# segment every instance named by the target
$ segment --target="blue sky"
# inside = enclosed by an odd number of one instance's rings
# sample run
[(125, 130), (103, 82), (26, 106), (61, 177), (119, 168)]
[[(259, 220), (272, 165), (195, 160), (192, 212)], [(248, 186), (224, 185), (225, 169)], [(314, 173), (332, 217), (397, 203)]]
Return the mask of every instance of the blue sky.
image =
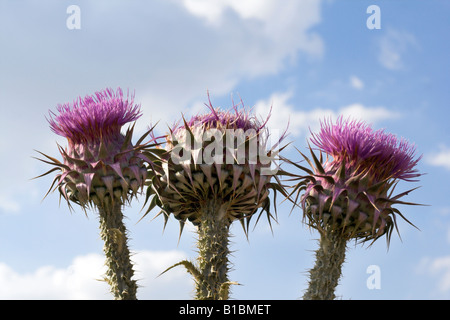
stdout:
[[(124, 1), (5, 1), (0, 1), (0, 101), (1, 109), (0, 144), (2, 152), (0, 159), (0, 299), (111, 299), (106, 284), (98, 281), (104, 271), (102, 247), (96, 213), (90, 212), (87, 217), (80, 208), (71, 213), (55, 193), (41, 201), (51, 182), (51, 177), (29, 181), (49, 168), (32, 158), (35, 149), (57, 156), (56, 141), (64, 145), (66, 141), (50, 132), (45, 116), (58, 105), (107, 87), (135, 89), (136, 102), (141, 103), (144, 114), (136, 123), (137, 133), (142, 133), (149, 124), (159, 121), (158, 129), (161, 133), (183, 113), (188, 115), (203, 110), (209, 89), (213, 105), (225, 107), (231, 106), (231, 97), (241, 97), (245, 104), (264, 117), (272, 104), (271, 129), (283, 129), (290, 119), (290, 139), (297, 148), (305, 150), (309, 129), (317, 128), (319, 119), (328, 116), (349, 115), (371, 122), (375, 128), (383, 128), (416, 144), (418, 154), (424, 154), (418, 168), (425, 174), (418, 183), (400, 183), (397, 191), (422, 186), (407, 197), (407, 201), (429, 204), (423, 207), (400, 207), (402, 213), (421, 230), (399, 221), (401, 240), (394, 234), (388, 251), (384, 240), (379, 240), (370, 248), (350, 244), (337, 295), (343, 299), (450, 299), (450, 207), (447, 198), (450, 175), (450, 131), (448, 126), (450, 93), (450, 38), (450, 3), (446, 1), (316, 0), (300, 1), (252, 0), (230, 1), (182, 0)], [(239, 225), (232, 226), (233, 269), (229, 278), (242, 284), (232, 288), (232, 299), (300, 299), (307, 285), (307, 270), (313, 266), (318, 234), (303, 225), (301, 212), (282, 202), (278, 207), (278, 224), (273, 225), (273, 235), (263, 219), (250, 234), (248, 242)], [(124, 210), (140, 286), (139, 299), (191, 299), (194, 287), (191, 278), (180, 268), (157, 277), (165, 268), (182, 259), (195, 259), (195, 233), (192, 227), (185, 228), (180, 240), (178, 222), (171, 218), (163, 234), (163, 219), (150, 220), (151, 214), (141, 221), (143, 198)], [(367, 29), (367, 6), (378, 4), (381, 14), (381, 29)], [(68, 8), (72, 3), (80, 7), (80, 29), (67, 29)], [(368, 266), (379, 266), (380, 289), (367, 288)], [(291, 148), (284, 155), (295, 158), (298, 154)]]

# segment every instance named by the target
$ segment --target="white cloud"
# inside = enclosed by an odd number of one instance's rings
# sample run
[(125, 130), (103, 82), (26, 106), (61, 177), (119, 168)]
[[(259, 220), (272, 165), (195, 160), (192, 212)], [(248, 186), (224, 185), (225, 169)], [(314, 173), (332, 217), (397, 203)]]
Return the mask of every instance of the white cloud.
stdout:
[[(19, 273), (4, 263), (0, 263), (0, 299), (25, 299), (29, 300), (42, 299), (74, 300), (79, 299), (112, 299), (108, 285), (103, 281), (99, 281), (103, 276), (106, 270), (104, 264), (104, 256), (97, 254), (88, 254), (74, 258), (70, 266), (63, 268), (57, 268), (53, 266), (43, 266), (30, 273)], [(135, 263), (135, 277), (138, 282), (138, 299), (190, 299), (190, 293), (192, 289), (192, 285), (189, 275), (181, 268), (175, 268), (160, 277), (156, 277), (168, 267), (186, 257), (181, 251), (139, 251), (131, 258)]]
[(9, 197), (5, 197), (4, 195), (0, 195), (0, 212), (16, 213), (17, 212), (20, 210), (20, 204), (19, 202), (14, 200)]
[(417, 43), (416, 39), (412, 34), (405, 31), (400, 31), (392, 29), (388, 29), (385, 35), (380, 38), (379, 43), (379, 52), (378, 59), (382, 66), (386, 68), (392, 70), (396, 70), (404, 68), (404, 60), (405, 54), (409, 52), (411, 48), (417, 48)]
[(442, 167), (448, 170), (450, 170), (450, 148), (444, 145), (440, 146), (440, 151), (433, 153), (430, 154), (425, 157), (426, 162), (434, 166)]
[(318, 129), (320, 125), (319, 120), (330, 117), (335, 119), (340, 115), (347, 117), (351, 117), (373, 123), (388, 119), (397, 118), (401, 115), (396, 112), (391, 111), (386, 108), (381, 106), (377, 107), (368, 107), (360, 103), (356, 103), (344, 106), (337, 110), (317, 108), (305, 111), (301, 111), (294, 107), (289, 101), (293, 93), (288, 91), (283, 93), (278, 92), (271, 95), (270, 99), (258, 101), (255, 105), (255, 112), (263, 116), (267, 115), (272, 105), (272, 113), (268, 123), (271, 128), (281, 130), (285, 128), (289, 119), (289, 131), (293, 136), (308, 135), (310, 128), (313, 132)]
[(341, 108), (336, 112), (335, 117), (341, 114), (345, 117), (352, 117), (363, 120), (368, 122), (375, 123), (384, 120), (397, 118), (401, 115), (397, 112), (391, 111), (386, 108), (381, 106), (377, 107), (367, 107), (362, 104), (358, 103), (354, 103)]
[(450, 256), (444, 256), (446, 257), (441, 257), (434, 259), (431, 263), (430, 268), (431, 272), (432, 272), (436, 274), (440, 274), (441, 276), (439, 283), (439, 288), (441, 292), (446, 292), (450, 291)]
[[(182, 0), (182, 5), (192, 14), (206, 20), (208, 24), (218, 27), (226, 26), (232, 32), (227, 35), (232, 37), (227, 44), (242, 40), (242, 48), (251, 49), (247, 44), (252, 44), (252, 53), (255, 48), (259, 50), (264, 49), (259, 53), (267, 58), (267, 54), (277, 52), (280, 56), (293, 54), (298, 50), (314, 55), (322, 56), (324, 47), (321, 38), (315, 33), (311, 33), (309, 29), (321, 21), (320, 10), (320, 0), (306, 0), (302, 1), (290, 0), (285, 0), (281, 6), (278, 0)], [(260, 57), (255, 55), (251, 58), (255, 61), (248, 61), (248, 64), (259, 63)], [(269, 63), (261, 64), (258, 68), (270, 69), (270, 59)], [(235, 52), (243, 57), (247, 56), (241, 49)], [(236, 22), (235, 16), (239, 18)], [(231, 45), (235, 48), (239, 47)]]
[(427, 274), (433, 277), (437, 277), (439, 281), (436, 281), (437, 285), (437, 293), (441, 298), (443, 294), (450, 294), (450, 256), (443, 256), (432, 259), (428, 257), (424, 257), (420, 262), (417, 268), (417, 273)]
[(194, 284), (192, 278), (187, 272), (185, 268), (181, 266), (170, 270), (162, 275), (159, 274), (177, 262), (188, 258), (182, 251), (171, 250), (173, 251), (140, 251), (132, 258), (135, 262), (135, 276), (138, 282), (138, 299), (192, 299), (192, 295)]
[[(206, 98), (206, 91), (210, 90), (212, 97), (230, 93), (242, 79), (277, 73), (287, 66), (298, 53), (316, 57), (322, 55), (324, 49), (321, 37), (310, 29), (320, 23), (320, 0), (297, 1), (291, 0), (281, 3), (273, 0), (248, 1), (204, 1), (174, 0), (170, 2), (148, 1), (144, 6), (141, 1), (130, 1), (123, 5), (100, 1), (82, 6), (82, 30), (75, 38), (68, 35), (64, 22), (59, 29), (50, 23), (57, 12), (36, 7), (29, 8), (21, 14), (38, 14), (41, 18), (37, 24), (33, 19), (17, 25), (13, 33), (7, 34), (3, 40), (11, 49), (2, 53), (2, 59), (17, 62), (6, 66), (1, 75), (9, 76), (0, 94), (2, 103), (15, 108), (5, 108), (4, 118), (11, 119), (0, 126), (0, 145), (7, 155), (0, 162), (0, 172), (3, 182), (0, 189), (4, 201), (0, 206), (0, 212), (18, 212), (25, 206), (32, 192), (43, 197), (51, 181), (52, 175), (29, 183), (29, 179), (49, 170), (50, 166), (32, 159), (34, 148), (57, 157), (58, 153), (54, 140), (58, 138), (49, 129), (44, 117), (50, 109), (54, 110), (57, 103), (64, 103), (107, 86), (135, 89), (137, 103), (142, 103), (143, 116), (137, 121), (135, 137), (142, 134), (149, 124), (159, 122), (158, 128), (165, 133), (167, 124), (171, 124), (195, 101)], [(14, 22), (12, 18), (18, 10), (14, 6), (1, 13), (7, 24)], [(201, 21), (217, 18), (221, 26), (213, 27)], [(118, 45), (117, 39), (127, 39), (127, 44)], [(61, 75), (68, 76), (67, 81), (57, 82)], [(27, 39), (25, 46), (20, 42), (18, 38)], [(88, 78), (83, 70), (90, 70)], [(55, 90), (55, 80), (60, 86)], [(37, 49), (29, 52), (30, 46)]]
[[(241, 79), (276, 73), (283, 69), (297, 54), (302, 53), (309, 57), (322, 57), (324, 50), (324, 45), (319, 35), (309, 30), (320, 22), (320, 0), (310, 0), (306, 1), (286, 0), (281, 6), (277, 0), (243, 0), (237, 1), (207, 0), (172, 0), (178, 5), (185, 8), (188, 16), (179, 16), (180, 32), (172, 33), (170, 29), (166, 31), (166, 35), (161, 45), (160, 52), (185, 52), (180, 56), (172, 55), (157, 57), (158, 62), (152, 69), (146, 85), (136, 89), (136, 100), (142, 104), (143, 116), (136, 124), (136, 134), (142, 134), (149, 124), (159, 122), (157, 129), (163, 133), (167, 132), (167, 127), (180, 117), (182, 112), (186, 115), (186, 106), (194, 106), (200, 100), (205, 102), (208, 89), (213, 99), (215, 95), (229, 94)], [(199, 26), (192, 22), (192, 16), (207, 22)], [(172, 40), (167, 43), (166, 38)]]
[(350, 83), (351, 87), (352, 87), (356, 89), (360, 90), (364, 88), (364, 84), (362, 80), (356, 76), (352, 75), (350, 78)]
[[(228, 9), (232, 10), (243, 19), (256, 19), (268, 24), (282, 24), (288, 22), (292, 22), (293, 16), (304, 13), (300, 11), (291, 12), (295, 8), (301, 8), (309, 14), (302, 14), (301, 24), (307, 27), (321, 19), (319, 10), (320, 0), (308, 0), (302, 1), (302, 4), (298, 4), (299, 1), (287, 0), (281, 6), (277, 0), (182, 0), (183, 5), (193, 14), (203, 18), (212, 24), (222, 24)], [(282, 12), (288, 20), (281, 20)]]
[(0, 299), (103, 299), (107, 298), (107, 294), (106, 284), (95, 279), (101, 279), (101, 275), (104, 273), (103, 266), (104, 260), (100, 255), (94, 254), (90, 254), (84, 256), (75, 258), (70, 266), (66, 268), (58, 268), (51, 266), (44, 266), (31, 273), (19, 273), (4, 263), (0, 263), (0, 281), (2, 285), (0, 288)]

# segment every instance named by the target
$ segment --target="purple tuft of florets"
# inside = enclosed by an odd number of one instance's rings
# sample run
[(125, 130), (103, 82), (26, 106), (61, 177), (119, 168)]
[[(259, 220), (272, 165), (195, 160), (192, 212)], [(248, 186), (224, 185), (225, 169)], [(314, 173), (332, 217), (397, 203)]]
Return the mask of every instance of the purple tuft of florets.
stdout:
[(312, 133), (311, 142), (333, 158), (333, 164), (338, 167), (344, 160), (347, 168), (355, 169), (359, 172), (365, 170), (369, 171), (374, 178), (379, 181), (390, 178), (399, 179), (407, 181), (411, 181), (420, 175), (415, 168), (421, 157), (415, 159), (415, 146), (410, 144), (404, 138), (398, 139), (394, 134), (386, 133), (382, 129), (374, 131), (371, 126), (362, 121), (351, 120), (349, 119), (344, 120), (341, 115), (337, 120), (336, 125), (329, 121), (321, 121), (321, 129), (319, 133)]
[(59, 135), (67, 138), (71, 143), (78, 143), (94, 141), (100, 138), (107, 139), (112, 136), (119, 134), (121, 127), (125, 124), (136, 120), (141, 116), (140, 105), (134, 103), (134, 95), (129, 98), (124, 99), (122, 89), (118, 88), (115, 92), (110, 88), (92, 94), (83, 98), (79, 97), (71, 103), (61, 104), (57, 106), (58, 115), (51, 111), (49, 120), (51, 130)]
[(233, 107), (227, 111), (223, 111), (218, 108), (214, 108), (210, 100), (208, 104), (204, 104), (209, 108), (209, 112), (204, 114), (198, 114), (193, 117), (183, 125), (175, 124), (172, 130), (174, 133), (181, 129), (185, 129), (185, 124), (187, 124), (189, 128), (201, 127), (206, 130), (211, 128), (218, 129), (242, 129), (244, 132), (248, 130), (255, 130), (256, 133), (266, 129), (266, 125), (268, 118), (265, 122), (261, 122), (255, 115), (251, 113), (251, 110), (247, 111), (244, 106), (241, 100), (242, 109), (237, 108), (240, 105), (233, 104)]

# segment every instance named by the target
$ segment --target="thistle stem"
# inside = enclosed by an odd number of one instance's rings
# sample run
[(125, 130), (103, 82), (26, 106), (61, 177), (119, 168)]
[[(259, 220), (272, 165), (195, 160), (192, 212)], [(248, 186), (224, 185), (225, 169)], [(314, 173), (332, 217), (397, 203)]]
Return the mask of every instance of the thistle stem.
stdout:
[(121, 209), (121, 203), (116, 203), (111, 205), (99, 206), (100, 227), (101, 237), (104, 242), (103, 248), (106, 258), (106, 265), (108, 269), (106, 275), (106, 279), (116, 300), (136, 300), (136, 281), (131, 279), (134, 273), (130, 257), (130, 253), (127, 244), (126, 228), (123, 222), (123, 215)]
[(335, 299), (335, 289), (341, 276), (342, 265), (343, 265), (345, 258), (347, 240), (339, 235), (338, 232), (334, 231), (322, 230), (320, 233), (320, 246), (316, 253), (316, 259), (315, 266), (310, 271), (310, 279), (309, 286), (303, 297), (304, 300), (331, 300)]
[(228, 259), (229, 251), (228, 247), (229, 241), (229, 223), (225, 217), (224, 208), (218, 199), (211, 199), (206, 202), (202, 209), (201, 221), (198, 227), (198, 241), (197, 246), (199, 251), (198, 262), (199, 271), (201, 275), (197, 281), (196, 286), (196, 300), (227, 300), (229, 295), (228, 264)]

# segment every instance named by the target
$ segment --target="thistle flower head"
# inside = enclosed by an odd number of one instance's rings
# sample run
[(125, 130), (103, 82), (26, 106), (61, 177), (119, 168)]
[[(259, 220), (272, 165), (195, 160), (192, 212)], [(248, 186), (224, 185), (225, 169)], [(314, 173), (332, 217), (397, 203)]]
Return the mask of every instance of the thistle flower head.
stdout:
[(58, 114), (50, 111), (50, 127), (53, 132), (68, 139), (71, 143), (82, 143), (107, 139), (118, 135), (122, 126), (127, 123), (137, 120), (141, 116), (140, 109), (140, 105), (134, 105), (134, 95), (129, 99), (124, 100), (122, 88), (118, 88), (116, 92), (109, 88), (97, 92), (93, 95), (89, 95), (83, 98), (79, 97), (71, 103), (60, 104), (56, 107)]
[[(202, 213), (202, 205), (209, 199), (218, 199), (223, 205), (221, 217), (228, 223), (237, 220), (249, 222), (251, 216), (260, 209), (264, 211), (271, 217), (270, 210), (269, 190), (280, 191), (277, 174), (282, 172), (268, 173), (263, 170), (271, 166), (279, 150), (275, 150), (276, 145), (267, 150), (268, 129), (265, 122), (260, 121), (242, 105), (242, 110), (235, 105), (227, 111), (213, 107), (210, 100), (207, 113), (196, 115), (189, 119), (174, 125), (166, 137), (166, 158), (161, 160), (164, 168), (152, 183), (152, 188), (147, 189), (147, 200), (154, 195), (147, 213), (157, 205), (162, 208), (166, 218), (171, 213), (183, 223), (188, 220), (195, 224), (199, 223)], [(278, 142), (284, 139), (284, 134)], [(277, 181), (270, 181), (273, 177)]]
[[(388, 244), (393, 228), (397, 228), (396, 221), (396, 213), (408, 221), (394, 205), (399, 204), (415, 205), (415, 204), (398, 200), (416, 188), (393, 196), (393, 191), (399, 180), (412, 181), (421, 175), (415, 168), (421, 157), (415, 158), (415, 148), (404, 139), (400, 139), (381, 130), (374, 131), (371, 127), (362, 121), (346, 120), (339, 117), (335, 125), (330, 122), (321, 122), (321, 128), (318, 134), (312, 134), (311, 142), (320, 149), (320, 159), (316, 156), (310, 146), (312, 161), (302, 153), (303, 158), (310, 164), (311, 169), (296, 164), (297, 167), (305, 171), (307, 175), (298, 176), (299, 182), (294, 188), (293, 193), (305, 191), (301, 198), (301, 203), (305, 219), (309, 225), (319, 230), (329, 230), (339, 234), (346, 239), (375, 240), (387, 233)], [(322, 153), (326, 154), (326, 161), (322, 160)]]
[(73, 103), (68, 103), (57, 106), (58, 115), (51, 111), (50, 127), (53, 132), (68, 139), (68, 146), (64, 148), (58, 145), (63, 162), (42, 153), (48, 160), (38, 159), (56, 167), (41, 175), (41, 177), (59, 169), (60, 173), (55, 178), (49, 191), (57, 189), (70, 206), (70, 200), (84, 208), (89, 205), (102, 206), (109, 206), (115, 203), (125, 203), (135, 196), (139, 188), (143, 188), (147, 173), (146, 163), (151, 163), (147, 155), (150, 155), (154, 140), (141, 144), (144, 138), (151, 133), (151, 129), (140, 138), (136, 145), (132, 145), (133, 126), (127, 130), (125, 135), (121, 133), (121, 127), (125, 124), (140, 118), (140, 105), (134, 105), (133, 99), (124, 99), (122, 91), (119, 87), (115, 93), (111, 88), (100, 91), (91, 96), (76, 99)]

